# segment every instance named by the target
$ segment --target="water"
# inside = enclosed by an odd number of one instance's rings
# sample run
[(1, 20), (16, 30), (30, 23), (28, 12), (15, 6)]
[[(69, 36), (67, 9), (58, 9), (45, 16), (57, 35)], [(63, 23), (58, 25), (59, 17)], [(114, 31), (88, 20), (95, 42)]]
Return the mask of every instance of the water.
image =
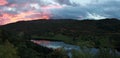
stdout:
[[(84, 49), (79, 46), (75, 45), (68, 44), (60, 41), (54, 41), (40, 40), (31, 40), (32, 42), (45, 47), (54, 49), (63, 48), (67, 53), (69, 57), (70, 58), (72, 58), (72, 50), (75, 50), (79, 52), (84, 52), (82, 51), (87, 52), (88, 52), (92, 54), (95, 54), (99, 52), (99, 49), (95, 48), (86, 48), (88, 47), (84, 48)], [(115, 51), (117, 52), (116, 53), (120, 55), (120, 52)], [(111, 49), (111, 51), (112, 51), (112, 50)]]

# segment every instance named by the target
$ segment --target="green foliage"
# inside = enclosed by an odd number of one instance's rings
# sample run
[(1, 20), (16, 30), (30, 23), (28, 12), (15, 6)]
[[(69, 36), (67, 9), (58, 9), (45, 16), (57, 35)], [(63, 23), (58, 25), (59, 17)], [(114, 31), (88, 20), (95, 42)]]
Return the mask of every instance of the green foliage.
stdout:
[[(85, 47), (83, 50), (79, 52), (80, 51), (77, 51), (73, 50), (72, 53), (73, 54), (72, 57), (75, 58), (119, 58), (120, 56), (120, 55), (116, 54), (115, 51), (116, 50), (112, 50), (109, 48), (100, 48), (98, 52), (94, 54), (90, 53), (89, 49), (87, 52), (85, 49)], [(111, 54), (111, 52), (112, 52), (112, 53)]]
[[(96, 55), (97, 58), (119, 58), (120, 56), (120, 55), (116, 54), (116, 51), (114, 49), (106, 48), (100, 48), (98, 53)], [(111, 52), (112, 52), (112, 53), (111, 54)]]
[(2, 36), (2, 30), (0, 30), (0, 39)]
[[(115, 53), (110, 53), (109, 54), (110, 50), (114, 52), (117, 51), (114, 49), (116, 49), (120, 50), (120, 45), (119, 47), (120, 41), (120, 20), (115, 20), (111, 19), (113, 20), (100, 20), (96, 21), (92, 20), (85, 20), (81, 21), (77, 20), (52, 20), (48, 21), (44, 20), (39, 21), (25, 22), (21, 22), (14, 24), (12, 24), (0, 27), (4, 29), (0, 30), (0, 58), (68, 58), (66, 51), (62, 50), (56, 50), (48, 49), (48, 48), (37, 45), (29, 41), (32, 39), (38, 39), (55, 40), (62, 41), (66, 43), (77, 45), (81, 47), (91, 47), (100, 49), (100, 50), (96, 55), (90, 54), (90, 51), (85, 51), (85, 48), (83, 48), (81, 52), (76, 51), (72, 51), (73, 57), (74, 58), (120, 58), (120, 55), (118, 55)], [(109, 49), (110, 48), (112, 49)]]
[(72, 52), (73, 56), (71, 57), (76, 58), (94, 58), (94, 55), (89, 53), (90, 52), (80, 52), (73, 50)]
[(95, 43), (91, 41), (82, 41), (75, 43), (79, 46), (83, 46), (90, 47), (95, 47)]
[(6, 41), (3, 45), (0, 45), (0, 58), (20, 58), (18, 55), (17, 48), (14, 47), (13, 44), (9, 43), (11, 42)]
[(54, 40), (63, 41), (67, 43), (72, 43), (73, 42), (71, 37), (66, 36), (61, 34), (57, 34), (51, 37), (52, 36), (32, 36), (33, 39), (37, 39), (36, 38), (40, 40), (41, 39), (45, 39), (48, 40), (46, 39), (50, 40)]
[(54, 50), (53, 52), (47, 55), (47, 58), (68, 58), (67, 54), (65, 50), (61, 48)]

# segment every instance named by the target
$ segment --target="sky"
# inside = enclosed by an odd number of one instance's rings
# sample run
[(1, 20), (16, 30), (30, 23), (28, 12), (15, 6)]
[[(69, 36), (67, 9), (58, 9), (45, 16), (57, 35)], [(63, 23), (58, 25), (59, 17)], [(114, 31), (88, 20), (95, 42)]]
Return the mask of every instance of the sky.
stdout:
[(87, 19), (93, 19), (97, 20), (107, 18), (120, 18), (120, 14), (119, 16), (120, 10), (120, 0), (0, 0), (0, 25), (2, 25), (12, 23), (19, 21), (27, 21), (31, 20), (46, 19), (46, 20), (51, 19), (76, 19), (80, 20)]

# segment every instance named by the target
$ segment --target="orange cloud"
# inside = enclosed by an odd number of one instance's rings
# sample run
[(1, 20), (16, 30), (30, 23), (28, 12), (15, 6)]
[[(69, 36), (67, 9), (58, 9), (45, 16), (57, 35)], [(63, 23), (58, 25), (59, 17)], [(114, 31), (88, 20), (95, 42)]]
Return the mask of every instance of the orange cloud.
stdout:
[(9, 3), (5, 0), (0, 0), (0, 5), (5, 5)]
[[(14, 14), (6, 13), (7, 12), (3, 13), (1, 9), (0, 11), (1, 15), (0, 16), (0, 25), (3, 25), (16, 22), (19, 21), (27, 21), (32, 20), (45, 19), (50, 19), (52, 15), (51, 16), (50, 9), (55, 9), (53, 8), (57, 9), (55, 8), (61, 8), (64, 6), (58, 5), (54, 5), (40, 6), (36, 6), (36, 4), (32, 6), (37, 7), (39, 7), (41, 11), (42, 12), (37, 11), (33, 9), (32, 11), (31, 8), (25, 12), (19, 12), (18, 14)], [(28, 3), (27, 3), (20, 5), (14, 4), (10, 4), (9, 6), (12, 7), (21, 6), (19, 7), (24, 6), (22, 7), (27, 6), (31, 5)], [(0, 5), (4, 5), (8, 3), (6, 0), (0, 0)], [(16, 11), (17, 11), (17, 10), (16, 9)]]
[[(28, 12), (24, 12), (17, 14), (11, 14), (5, 13), (1, 15), (3, 16), (0, 16), (0, 25), (2, 25), (15, 22), (20, 21), (27, 21), (31, 20), (44, 19), (49, 19), (50, 17), (50, 16), (49, 12), (37, 13), (33, 11), (26, 11)], [(33, 17), (32, 18), (32, 16), (33, 16)]]

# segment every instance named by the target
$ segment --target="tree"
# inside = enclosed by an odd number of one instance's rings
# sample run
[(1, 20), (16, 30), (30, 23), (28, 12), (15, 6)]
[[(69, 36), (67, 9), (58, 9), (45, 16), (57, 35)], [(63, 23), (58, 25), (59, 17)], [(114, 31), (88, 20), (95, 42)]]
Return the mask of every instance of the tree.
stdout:
[(14, 47), (13, 44), (12, 45), (9, 41), (5, 41), (1, 46), (0, 44), (0, 58), (20, 58), (17, 53), (17, 48)]

